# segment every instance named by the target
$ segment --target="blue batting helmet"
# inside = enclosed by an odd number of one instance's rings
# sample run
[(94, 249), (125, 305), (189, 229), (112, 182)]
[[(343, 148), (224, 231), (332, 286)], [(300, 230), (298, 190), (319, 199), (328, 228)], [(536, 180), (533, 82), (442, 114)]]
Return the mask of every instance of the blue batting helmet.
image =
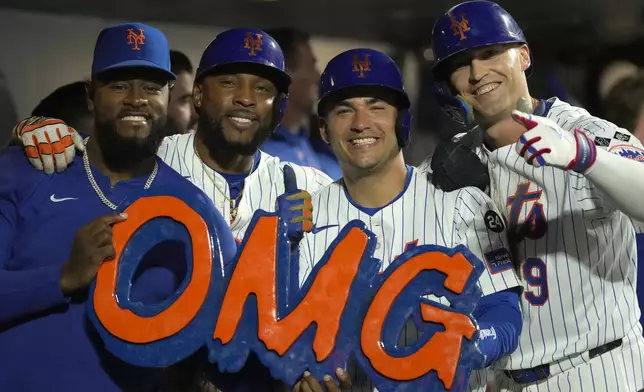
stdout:
[(360, 88), (382, 88), (394, 92), (398, 98), (398, 105), (399, 113), (396, 131), (399, 144), (404, 147), (408, 145), (410, 140), (410, 130), (412, 117), (410, 100), (405, 90), (401, 73), (394, 61), (388, 56), (376, 50), (364, 48), (347, 50), (330, 60), (321, 76), (320, 83), (320, 97), (318, 103), (318, 114), (322, 119), (332, 97), (355, 90), (360, 91)]
[(447, 60), (456, 55), (468, 50), (498, 44), (527, 44), (524, 34), (512, 16), (499, 5), (490, 1), (476, 0), (461, 3), (451, 8), (435, 22), (432, 33), (432, 46), (435, 62), (433, 71), (437, 84), (433, 86), (434, 92), (438, 102), (455, 121), (467, 124), (473, 119), (472, 109), (459, 97), (453, 97), (448, 87), (442, 83), (448, 76), (450, 70), (445, 68)]
[(282, 50), (276, 41), (269, 35), (261, 30), (250, 28), (233, 28), (225, 31), (217, 35), (202, 54), (196, 74), (195, 80), (199, 81), (206, 75), (212, 73), (242, 73), (246, 70), (254, 70), (273, 82), (280, 93), (280, 98), (276, 103), (276, 110), (274, 121), (277, 125), (280, 121), (287, 103), (288, 93), (292, 78), (285, 72), (285, 62)]

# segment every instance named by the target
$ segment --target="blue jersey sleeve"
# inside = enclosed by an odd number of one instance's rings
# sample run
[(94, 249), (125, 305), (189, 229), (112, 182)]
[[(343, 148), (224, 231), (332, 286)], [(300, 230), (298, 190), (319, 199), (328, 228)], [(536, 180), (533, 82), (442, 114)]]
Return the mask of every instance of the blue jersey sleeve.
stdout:
[(518, 347), (518, 339), (522, 329), (522, 318), (519, 301), (518, 290), (514, 289), (509, 289), (498, 292), (482, 297), (473, 314), (479, 325), (480, 331), (479, 349), (487, 357), (483, 367), (487, 367), (500, 358), (512, 353)]
[(21, 148), (17, 147), (11, 147), (0, 153), (0, 325), (5, 325), (46, 310), (65, 305), (67, 301), (60, 288), (59, 279), (61, 266), (50, 266), (38, 268), (22, 269), (20, 260), (14, 260), (12, 252), (14, 240), (19, 230), (19, 213), (21, 206), (29, 200), (41, 182), (46, 180), (46, 175), (34, 169), (30, 165)]
[(637, 284), (636, 291), (638, 299), (638, 303), (641, 309), (640, 322), (644, 326), (644, 268), (640, 266), (639, 262), (644, 260), (644, 234), (638, 233), (640, 234), (636, 234), (637, 252), (637, 260), (638, 264), (637, 273)]

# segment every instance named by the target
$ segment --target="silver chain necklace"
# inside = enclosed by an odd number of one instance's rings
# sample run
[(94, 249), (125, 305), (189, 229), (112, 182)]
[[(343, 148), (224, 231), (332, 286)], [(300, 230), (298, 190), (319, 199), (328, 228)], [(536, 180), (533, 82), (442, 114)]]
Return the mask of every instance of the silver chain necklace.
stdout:
[[(214, 170), (205, 164), (204, 160), (200, 156), (197, 150), (196, 145), (192, 144), (197, 157), (200, 161), (204, 172), (209, 179), (213, 184), (217, 191), (229, 202), (230, 210), (230, 223), (232, 224), (235, 220), (237, 216), (239, 206), (237, 204), (241, 197), (242, 197), (245, 186), (245, 182), (243, 185), (237, 197), (233, 199), (227, 196), (226, 192), (219, 187), (214, 177), (210, 172), (210, 170)], [(253, 160), (250, 170), (247, 175), (250, 175), (253, 171), (255, 164)]]
[[(87, 150), (87, 147), (83, 154), (83, 162), (86, 173), (89, 181), (92, 187), (99, 198), (106, 206), (113, 210), (117, 210), (118, 206), (112, 203), (104, 194), (96, 182), (92, 173), (90, 166)], [(155, 164), (153, 170), (148, 179), (144, 187), (145, 190), (149, 189), (151, 185), (155, 178), (158, 171), (158, 163), (155, 158)], [(84, 141), (85, 147), (89, 139), (89, 136)]]

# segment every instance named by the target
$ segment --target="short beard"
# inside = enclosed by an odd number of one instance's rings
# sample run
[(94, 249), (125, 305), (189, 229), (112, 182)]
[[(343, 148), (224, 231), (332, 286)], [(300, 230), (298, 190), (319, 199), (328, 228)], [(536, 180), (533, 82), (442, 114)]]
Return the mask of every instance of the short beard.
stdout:
[(222, 127), (222, 118), (215, 119), (202, 112), (198, 118), (198, 131), (201, 135), (201, 137), (208, 150), (211, 157), (217, 156), (222, 150), (229, 154), (233, 154), (237, 155), (250, 156), (254, 155), (257, 151), (269, 138), (273, 130), (272, 125), (264, 126), (260, 126), (253, 138), (250, 142), (245, 143), (233, 142), (226, 140)]
[(118, 134), (115, 120), (95, 120), (94, 135), (97, 139), (104, 163), (108, 169), (114, 172), (119, 173), (130, 171), (145, 160), (155, 156), (164, 136), (165, 121), (152, 121), (151, 126), (150, 133), (146, 138), (142, 140), (135, 138), (125, 138)]

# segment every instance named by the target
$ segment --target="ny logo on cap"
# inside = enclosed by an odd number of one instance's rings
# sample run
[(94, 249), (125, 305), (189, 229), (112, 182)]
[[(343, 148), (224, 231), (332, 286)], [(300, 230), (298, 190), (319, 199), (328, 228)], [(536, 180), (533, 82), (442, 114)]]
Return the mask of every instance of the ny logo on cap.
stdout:
[(138, 29), (139, 31), (138, 35), (134, 30), (133, 28), (129, 28), (128, 31), (127, 40), (129, 45), (133, 45), (131, 50), (140, 50), (140, 49), (138, 45), (144, 45), (145, 43), (144, 41), (146, 38), (143, 33), (144, 33), (144, 29)]
[(449, 16), (451, 23), (450, 27), (453, 32), (453, 36), (459, 36), (461, 41), (466, 39), (465, 32), (470, 31), (469, 22), (465, 17), (465, 14), (461, 14), (461, 20), (459, 21), (450, 13)]
[(365, 78), (365, 72), (371, 71), (370, 67), (371, 63), (369, 59), (370, 55), (368, 54), (364, 54), (362, 61), (357, 54), (353, 56), (353, 60), (352, 65), (354, 73), (358, 73), (359, 78)]
[(256, 56), (256, 51), (262, 51), (263, 39), (263, 35), (259, 33), (255, 33), (247, 32), (244, 41), (244, 48), (249, 50), (249, 56)]

